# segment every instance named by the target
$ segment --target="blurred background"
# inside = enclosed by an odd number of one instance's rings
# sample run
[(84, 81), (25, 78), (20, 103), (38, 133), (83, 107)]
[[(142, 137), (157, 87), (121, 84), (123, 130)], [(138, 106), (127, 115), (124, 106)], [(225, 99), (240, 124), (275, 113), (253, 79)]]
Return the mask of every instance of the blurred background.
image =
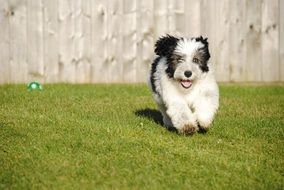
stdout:
[(126, 83), (146, 82), (150, 65), (154, 57), (153, 48), (155, 41), (160, 35), (170, 34), (190, 37), (203, 35), (209, 39), (211, 55), (210, 61), (215, 65), (216, 79), (221, 82), (271, 82), (284, 81), (284, 0), (155, 0), (0, 0), (0, 83), (24, 83), (35, 80), (44, 83)]

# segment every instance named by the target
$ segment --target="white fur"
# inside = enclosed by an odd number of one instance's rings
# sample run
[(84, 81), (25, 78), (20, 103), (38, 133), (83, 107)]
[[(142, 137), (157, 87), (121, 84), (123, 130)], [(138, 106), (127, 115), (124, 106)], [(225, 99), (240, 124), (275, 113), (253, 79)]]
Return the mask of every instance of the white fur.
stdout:
[[(167, 59), (164, 57), (161, 58), (157, 66), (156, 72), (154, 74), (155, 84), (157, 93), (153, 93), (156, 102), (163, 116), (164, 125), (168, 127), (175, 127), (179, 132), (183, 133), (185, 127), (191, 126), (195, 131), (199, 130), (198, 126), (207, 131), (213, 120), (219, 105), (219, 92), (217, 84), (214, 77), (212, 65), (208, 62), (209, 72), (202, 72), (198, 65), (191, 62), (195, 51), (204, 45), (200, 42), (192, 42), (184, 40), (186, 41), (179, 42), (175, 50), (176, 53), (186, 55), (186, 60), (177, 67), (173, 78), (169, 78), (165, 71), (167, 67)], [(193, 75), (189, 78), (192, 80), (192, 85), (188, 90), (182, 87), (178, 79), (185, 79), (184, 74), (184, 70), (191, 70)]]

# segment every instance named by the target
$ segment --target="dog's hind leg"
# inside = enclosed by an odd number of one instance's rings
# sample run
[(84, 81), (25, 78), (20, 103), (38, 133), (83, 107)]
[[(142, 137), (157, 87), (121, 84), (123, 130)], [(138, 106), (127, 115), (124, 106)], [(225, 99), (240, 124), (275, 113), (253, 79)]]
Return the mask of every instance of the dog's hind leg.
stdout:
[(173, 125), (170, 118), (166, 112), (166, 108), (164, 104), (158, 104), (159, 109), (163, 117), (163, 122), (164, 126), (168, 128), (172, 128), (173, 126)]
[(166, 112), (166, 107), (162, 100), (160, 95), (158, 94), (154, 94), (154, 98), (161, 113), (163, 118), (163, 122), (164, 126), (168, 128), (172, 128), (173, 126), (173, 125), (170, 118)]

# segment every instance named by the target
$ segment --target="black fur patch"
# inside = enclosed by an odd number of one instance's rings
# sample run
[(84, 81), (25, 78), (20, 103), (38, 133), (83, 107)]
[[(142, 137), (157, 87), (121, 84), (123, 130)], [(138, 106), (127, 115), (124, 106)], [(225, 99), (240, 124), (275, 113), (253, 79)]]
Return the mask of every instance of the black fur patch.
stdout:
[(174, 54), (173, 51), (171, 55), (170, 53), (167, 57), (167, 62), (168, 68), (167, 66), (166, 72), (169, 77), (169, 78), (173, 78), (174, 73), (179, 62), (184, 61), (184, 57), (180, 55)]
[(177, 62), (176, 60), (177, 58), (173, 53), (176, 47), (178, 42), (180, 39), (170, 35), (166, 35), (168, 36), (164, 36), (158, 39), (155, 45), (155, 53), (160, 56), (163, 56), (167, 58), (167, 64), (168, 66), (166, 70), (167, 75), (171, 78), (173, 77), (176, 68)]
[(203, 73), (204, 72), (208, 72), (209, 71), (209, 67), (208, 67), (207, 63), (205, 64), (200, 64), (200, 66), (199, 66)]
[(165, 36), (164, 36), (158, 39), (155, 45), (155, 53), (160, 56), (167, 56), (172, 53), (177, 45), (177, 43), (179, 40), (179, 39), (173, 36), (169, 35)]
[(201, 60), (202, 60), (200, 64), (200, 69), (204, 72), (208, 72), (209, 70), (207, 63), (210, 57), (209, 49), (208, 48), (209, 44), (207, 40), (207, 38), (203, 38), (202, 36), (199, 37), (194, 39), (198, 42), (202, 42), (200, 43), (204, 44), (204, 47), (199, 49), (198, 51), (200, 52)]
[(157, 66), (159, 61), (160, 61), (161, 57), (157, 57), (152, 64), (151, 67), (150, 81), (152, 89), (154, 93), (158, 93), (157, 92), (155, 84), (155, 81), (154, 74), (157, 70)]

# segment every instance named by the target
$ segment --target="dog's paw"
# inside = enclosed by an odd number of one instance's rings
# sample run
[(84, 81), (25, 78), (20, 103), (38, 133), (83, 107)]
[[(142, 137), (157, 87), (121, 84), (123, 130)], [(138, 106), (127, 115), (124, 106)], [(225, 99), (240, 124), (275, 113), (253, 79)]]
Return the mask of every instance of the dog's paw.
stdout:
[(198, 128), (199, 128), (198, 131), (200, 133), (204, 133), (204, 134), (208, 132), (209, 131), (209, 127), (203, 127), (199, 125)]
[(209, 122), (202, 122), (198, 121), (197, 124), (198, 122), (198, 131), (201, 133), (206, 133), (208, 130), (209, 132), (209, 130), (211, 123)]
[(193, 125), (188, 124), (184, 125), (182, 129), (179, 130), (180, 133), (184, 135), (193, 135), (197, 130), (197, 128)]
[(213, 116), (211, 115), (202, 114), (198, 114), (197, 116), (197, 120), (199, 131), (199, 132), (204, 133), (206, 133), (209, 129), (213, 121)]

